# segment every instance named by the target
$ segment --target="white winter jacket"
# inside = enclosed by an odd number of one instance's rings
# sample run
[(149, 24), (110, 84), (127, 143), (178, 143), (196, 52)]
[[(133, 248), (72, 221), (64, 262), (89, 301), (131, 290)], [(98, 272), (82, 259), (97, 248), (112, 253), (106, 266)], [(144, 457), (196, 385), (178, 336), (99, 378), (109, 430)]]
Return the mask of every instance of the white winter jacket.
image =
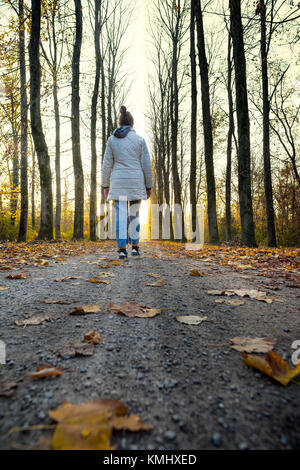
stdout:
[[(135, 129), (129, 128), (123, 135), (120, 131), (121, 138), (114, 135), (110, 136), (108, 140), (104, 156), (102, 170), (102, 187), (109, 187), (108, 200), (117, 200), (121, 197), (125, 197), (128, 200), (134, 200), (147, 199), (146, 193), (146, 189), (152, 188), (153, 184), (152, 179), (152, 167), (149, 153), (145, 139), (136, 133)], [(119, 130), (124, 130), (119, 127), (114, 133)]]

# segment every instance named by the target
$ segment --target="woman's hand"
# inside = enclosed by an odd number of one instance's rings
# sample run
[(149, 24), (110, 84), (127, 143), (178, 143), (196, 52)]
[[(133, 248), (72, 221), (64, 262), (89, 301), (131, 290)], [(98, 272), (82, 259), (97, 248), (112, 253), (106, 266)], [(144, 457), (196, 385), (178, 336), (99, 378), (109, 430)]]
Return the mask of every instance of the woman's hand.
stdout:
[(148, 200), (151, 196), (151, 190), (152, 192), (151, 187), (150, 189), (146, 189), (147, 198)]
[(109, 191), (109, 188), (105, 188), (104, 191), (105, 198), (107, 199)]

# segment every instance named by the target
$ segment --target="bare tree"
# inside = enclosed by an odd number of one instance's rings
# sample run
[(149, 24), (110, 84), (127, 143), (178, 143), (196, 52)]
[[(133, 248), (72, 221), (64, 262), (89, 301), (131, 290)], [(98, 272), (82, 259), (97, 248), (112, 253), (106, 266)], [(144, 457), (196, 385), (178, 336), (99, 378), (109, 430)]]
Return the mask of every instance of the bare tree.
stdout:
[(32, 14), (31, 31), (29, 48), (30, 70), (30, 103), (31, 123), (32, 135), (37, 154), (40, 174), (41, 196), (41, 214), (40, 227), (38, 237), (40, 239), (53, 239), (53, 204), (51, 179), (50, 160), (47, 145), (43, 133), (40, 108), (40, 79), (41, 75), (39, 53), (40, 32), (41, 12), (41, 4), (39, 0), (32, 0)]
[(208, 65), (206, 57), (205, 40), (203, 24), (203, 20), (201, 2), (200, 0), (196, 0), (195, 9), (197, 32), (197, 42), (199, 62), (201, 82), (202, 110), (204, 138), (205, 157), (207, 188), (207, 202), (208, 214), (209, 236), (210, 243), (217, 243), (219, 239), (218, 231), (216, 205), (216, 195), (214, 169), (213, 152), (213, 139), (210, 104), (210, 95), (208, 69)]
[(241, 0), (229, 0), (231, 19), (231, 31), (233, 46), (233, 51), (235, 74), (236, 102), (236, 106), (238, 129), (238, 167), (239, 195), (240, 213), (242, 233), (242, 242), (248, 246), (256, 246), (254, 227), (252, 202), (251, 187), (250, 162), (250, 130), (248, 104), (247, 84), (246, 77), (246, 65), (244, 48), (243, 31), (241, 16)]
[(76, 27), (75, 40), (73, 52), (72, 67), (72, 104), (71, 119), (72, 141), (72, 149), (74, 173), (75, 185), (75, 203), (74, 224), (73, 239), (83, 239), (84, 207), (84, 180), (81, 156), (80, 141), (80, 96), (79, 92), (80, 70), (80, 60), (82, 37), (82, 9), (81, 0), (74, 0), (75, 7)]
[(21, 192), (21, 209), (19, 229), (18, 240), (20, 242), (26, 241), (27, 232), (28, 210), (28, 179), (27, 168), (28, 130), (28, 122), (27, 118), (28, 110), (27, 93), (26, 72), (25, 49), (25, 21), (23, 0), (19, 0), (19, 10), (18, 14), (19, 24), (19, 58), (20, 80), (21, 111), (21, 163), (21, 186), (20, 184)]

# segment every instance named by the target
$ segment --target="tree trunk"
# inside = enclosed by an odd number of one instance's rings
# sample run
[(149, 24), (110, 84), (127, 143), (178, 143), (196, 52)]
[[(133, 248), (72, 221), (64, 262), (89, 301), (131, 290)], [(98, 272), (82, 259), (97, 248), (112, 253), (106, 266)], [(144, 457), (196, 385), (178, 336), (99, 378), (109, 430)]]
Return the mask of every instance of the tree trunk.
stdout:
[(82, 38), (82, 11), (81, 0), (74, 0), (75, 5), (76, 25), (76, 32), (72, 64), (72, 115), (71, 119), (72, 141), (72, 149), (75, 185), (75, 205), (74, 224), (73, 239), (83, 239), (84, 207), (84, 180), (81, 156), (80, 143), (80, 99), (79, 90), (80, 68), (80, 58)]
[(238, 166), (239, 196), (240, 212), (242, 235), (242, 243), (248, 246), (257, 246), (255, 239), (253, 215), (251, 189), (250, 160), (251, 156), (250, 151), (250, 132), (246, 75), (246, 65), (244, 49), (243, 30), (241, 16), (241, 4), (240, 0), (229, 0), (231, 19), (231, 32), (233, 44), (233, 51), (235, 72), (236, 106), (238, 129)]
[(232, 71), (231, 48), (231, 39), (230, 32), (228, 32), (228, 46), (227, 65), (228, 73), (227, 90), (228, 98), (229, 118), (229, 122), (227, 142), (227, 154), (226, 177), (226, 241), (230, 241), (232, 237), (231, 222), (231, 176), (232, 154), (232, 141), (234, 130), (233, 100), (232, 95)]
[(170, 111), (171, 123), (171, 149), (172, 171), (174, 194), (174, 209), (173, 213), (174, 217), (174, 225), (178, 224), (177, 217), (177, 211), (175, 211), (176, 204), (182, 215), (182, 221), (181, 225), (182, 235), (179, 241), (185, 241), (184, 224), (181, 196), (182, 191), (181, 188), (181, 181), (179, 175), (177, 162), (178, 158), (178, 129), (179, 107), (179, 99), (178, 74), (178, 22), (179, 14), (178, 12), (177, 22), (173, 38), (172, 63), (171, 99), (171, 107)]
[(196, 63), (195, 38), (195, 0), (191, 0), (191, 10), (190, 33), (190, 50), (191, 72), (191, 145), (190, 178), (190, 202), (192, 206), (192, 231), (195, 232), (196, 230), (196, 206), (197, 202), (196, 193), (196, 176), (197, 154), (197, 86)]
[(27, 145), (28, 124), (27, 115), (28, 105), (27, 100), (26, 77), (25, 50), (25, 30), (24, 17), (23, 0), (19, 0), (19, 57), (20, 79), (21, 112), (21, 209), (18, 242), (26, 242), (28, 217), (28, 184), (27, 161), (28, 143)]
[(41, 75), (39, 55), (40, 28), (41, 12), (41, 4), (39, 0), (32, 0), (32, 19), (30, 41), (29, 47), (30, 69), (30, 102), (31, 124), (32, 134), (37, 155), (40, 175), (41, 197), (41, 218), (38, 239), (44, 239), (53, 240), (53, 207), (52, 188), (50, 162), (47, 145), (43, 134), (40, 107), (40, 79)]
[(216, 199), (216, 195), (214, 171), (213, 150), (213, 140), (210, 107), (210, 93), (209, 88), (208, 65), (206, 57), (205, 42), (201, 4), (200, 0), (196, 0), (195, 5), (195, 9), (197, 29), (197, 41), (199, 61), (201, 84), (202, 108), (204, 140), (207, 192), (208, 219), (209, 233), (209, 239), (210, 243), (218, 243), (219, 239), (217, 222)]
[(274, 247), (277, 245), (276, 240), (274, 213), (273, 198), (270, 157), (270, 121), (269, 117), (270, 113), (270, 107), (268, 85), (268, 77), (267, 60), (268, 58), (266, 42), (266, 6), (264, 0), (260, 0), (261, 7), (260, 11), (261, 37), (261, 56), (262, 78), (263, 106), (263, 150), (264, 172), (264, 182), (266, 205), (267, 226), (268, 238), (268, 247)]
[(32, 166), (31, 193), (31, 211), (32, 229), (36, 228), (35, 227), (35, 167), (36, 163), (35, 158), (35, 150), (33, 144), (32, 146)]
[(14, 97), (12, 89), (10, 92), (11, 106), (11, 121), (13, 141), (13, 146), (12, 165), (13, 163), (12, 173), (10, 206), (11, 218), (11, 225), (14, 226), (15, 224), (17, 207), (18, 203), (18, 197), (19, 175), (19, 166), (18, 143), (18, 136), (15, 123), (15, 104)]
[(95, 18), (94, 40), (96, 60), (96, 67), (94, 87), (92, 99), (91, 114), (91, 181), (90, 204), (90, 240), (96, 241), (96, 218), (97, 196), (97, 161), (96, 138), (97, 110), (98, 97), (99, 93), (100, 75), (101, 66), (100, 45), (100, 5), (99, 1), (95, 0), (94, 12)]

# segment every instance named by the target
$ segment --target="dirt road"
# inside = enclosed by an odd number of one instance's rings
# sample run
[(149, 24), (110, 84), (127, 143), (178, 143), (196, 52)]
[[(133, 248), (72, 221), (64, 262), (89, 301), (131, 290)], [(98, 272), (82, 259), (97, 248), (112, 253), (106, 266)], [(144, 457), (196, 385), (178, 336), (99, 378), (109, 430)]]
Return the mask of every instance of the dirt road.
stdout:
[[(117, 257), (112, 244), (102, 245), (92, 254), (71, 257), (45, 265), (28, 267), (27, 279), (7, 279), (8, 271), (0, 271), (0, 285), (9, 289), (0, 291), (0, 339), (6, 343), (6, 364), (0, 364), (0, 381), (13, 381), (18, 383), (14, 393), (10, 398), (0, 397), (0, 449), (32, 448), (41, 437), (51, 436), (52, 430), (35, 430), (9, 433), (11, 427), (53, 423), (47, 413), (66, 400), (71, 403), (81, 403), (100, 397), (116, 398), (124, 403), (130, 412), (138, 414), (144, 422), (154, 426), (152, 430), (134, 433), (122, 431), (114, 434), (112, 443), (120, 449), (177, 449), (300, 449), (300, 435), (299, 384), (291, 382), (287, 388), (243, 364), (241, 354), (230, 347), (230, 339), (237, 336), (258, 337), (267, 336), (277, 340), (274, 351), (282, 356), (291, 364), (292, 342), (300, 338), (299, 321), (299, 291), (280, 283), (280, 278), (270, 281), (251, 269), (239, 270), (210, 261), (195, 260), (184, 256), (173, 256), (172, 252), (154, 243), (140, 245), (143, 255), (138, 259), (129, 258), (129, 262), (103, 269), (100, 264)], [(214, 302), (218, 297), (206, 293), (211, 289), (256, 289), (283, 301), (269, 304), (250, 298), (243, 298), (245, 304), (236, 306)], [(161, 309), (163, 313), (152, 318), (130, 318), (112, 313), (107, 305), (111, 302), (122, 303), (126, 301), (135, 301), (147, 306)], [(82, 341), (85, 334), (92, 330), (99, 332), (102, 340), (91, 357), (60, 355), (56, 352), (67, 344)], [(58, 365), (64, 371), (60, 377), (32, 381), (28, 374), (42, 364)], [(52, 320), (36, 325), (19, 326), (14, 322), (28, 318), (32, 314), (49, 314)], [(69, 315), (75, 305), (98, 304), (101, 312), (82, 316)], [(174, 317), (181, 314), (206, 316), (207, 320), (198, 325), (180, 324)], [(99, 276), (102, 271), (113, 275), (104, 277), (110, 284), (95, 284), (85, 280)], [(150, 277), (149, 273), (159, 274), (165, 285), (158, 287), (145, 286), (158, 279)], [(46, 304), (45, 299), (59, 299), (70, 304)], [(196, 278), (188, 274), (195, 267), (205, 275)], [(278, 290), (271, 289), (277, 282)]]

